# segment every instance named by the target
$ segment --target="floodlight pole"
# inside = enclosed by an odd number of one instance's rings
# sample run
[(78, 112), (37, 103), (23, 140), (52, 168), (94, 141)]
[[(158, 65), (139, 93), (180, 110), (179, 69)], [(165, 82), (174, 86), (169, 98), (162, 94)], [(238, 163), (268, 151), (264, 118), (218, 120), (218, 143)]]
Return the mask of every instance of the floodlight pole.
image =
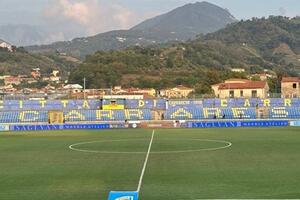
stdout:
[(83, 80), (84, 82), (84, 99), (86, 99), (86, 80), (85, 76)]

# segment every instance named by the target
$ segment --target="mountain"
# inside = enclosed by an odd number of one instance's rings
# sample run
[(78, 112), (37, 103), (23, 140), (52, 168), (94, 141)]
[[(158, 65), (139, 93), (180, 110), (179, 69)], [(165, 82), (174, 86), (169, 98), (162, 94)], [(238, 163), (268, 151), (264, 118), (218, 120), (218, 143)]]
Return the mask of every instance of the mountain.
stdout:
[(45, 42), (46, 40), (46, 35), (47, 35), (46, 31), (41, 28), (42, 27), (27, 25), (13, 25), (9, 24), (11, 25), (1, 25), (0, 28), (0, 38), (2, 38), (7, 41), (17, 46), (25, 46), (35, 44), (41, 44)]
[(100, 34), (95, 36), (84, 38), (76, 38), (71, 41), (63, 42), (57, 42), (50, 45), (35, 46), (27, 47), (25, 48), (32, 53), (54, 52), (59, 51), (57, 52), (63, 53), (83, 59), (85, 56), (93, 53), (100, 50), (107, 51), (115, 49), (122, 49), (126, 48), (130, 46), (144, 46), (154, 44), (164, 39), (160, 37), (158, 38), (154, 35), (148, 34), (141, 31), (116, 30), (118, 31), (113, 31)]
[(100, 50), (107, 51), (107, 50), (122, 49), (132, 46), (144, 46), (168, 42), (171, 41), (183, 41), (194, 38), (198, 35), (213, 32), (222, 28), (231, 23), (235, 22), (236, 20), (228, 11), (215, 5), (205, 2), (198, 2), (193, 4), (189, 4), (175, 9), (167, 13), (145, 21), (129, 30), (120, 30), (112, 31), (85, 38), (77, 38), (71, 41), (65, 42), (59, 42), (48, 45), (27, 47), (28, 50), (34, 52), (57, 51), (78, 57), (83, 58), (87, 55)]
[(0, 43), (4, 43), (2, 42), (9, 43), (0, 38)]
[[(9, 46), (12, 46), (10, 43), (0, 38), (0, 45), (2, 44), (3, 42), (3, 45), (7, 46), (5, 45)], [(0, 46), (1, 47), (3, 48), (5, 47)]]
[(139, 24), (130, 30), (141, 30), (145, 32), (151, 32), (167, 36), (169, 38), (181, 40), (185, 40), (194, 38), (197, 35), (201, 33), (204, 34), (214, 32), (220, 29), (233, 22), (237, 21), (228, 11), (213, 4), (206, 2), (198, 2), (185, 5), (165, 14), (147, 20)]
[[(109, 87), (116, 85), (121, 85), (127, 87), (152, 87), (157, 88), (170, 87), (181, 84), (188, 86), (195, 87), (197, 93), (211, 93), (210, 84), (217, 83), (228, 78), (245, 78), (247, 73), (263, 73), (265, 69), (275, 71), (280, 77), (282, 74), (297, 75), (300, 73), (300, 18), (271, 17), (259, 19), (255, 18), (230, 25), (219, 31), (185, 42), (174, 44), (168, 47), (159, 48), (133, 47), (123, 50), (118, 50), (107, 52), (102, 51), (86, 57), (86, 60), (71, 72), (70, 81), (75, 83), (81, 81), (85, 76), (87, 79), (87, 86), (92, 88)], [(271, 86), (271, 92), (277, 92), (279, 87), (277, 80), (269, 80)], [(238, 68), (245, 68), (246, 73), (239, 74), (231, 72), (231, 68)]]

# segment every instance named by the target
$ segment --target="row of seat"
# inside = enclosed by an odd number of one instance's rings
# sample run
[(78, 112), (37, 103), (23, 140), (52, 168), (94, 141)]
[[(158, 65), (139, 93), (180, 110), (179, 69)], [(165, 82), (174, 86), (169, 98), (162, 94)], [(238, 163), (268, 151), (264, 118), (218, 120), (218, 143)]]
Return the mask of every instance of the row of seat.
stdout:
[(130, 109), (144, 109), (167, 110), (173, 107), (191, 107), (198, 106), (204, 108), (212, 108), (225, 107), (229, 108), (236, 107), (283, 107), (281, 106), (290, 107), (300, 107), (300, 98), (293, 98), (289, 99), (281, 98), (271, 98), (267, 99), (253, 98), (248, 99), (242, 98), (234, 98), (232, 99), (211, 99), (189, 100), (179, 100), (157, 99), (146, 99), (142, 100), (126, 99), (121, 99), (113, 100), (109, 99), (83, 100), (10, 100), (0, 101), (0, 111), (7, 111), (30, 110), (79, 110), (83, 109), (88, 110), (96, 110), (105, 107), (109, 108), (110, 107), (114, 108), (119, 106), (123, 108)]
[(167, 110), (165, 114), (165, 118), (169, 120), (178, 120), (197, 119), (255, 119), (256, 117), (256, 112), (255, 108), (203, 108), (195, 107), (193, 108), (171, 108)]
[(270, 108), (266, 114), (263, 112), (259, 112), (254, 108), (247, 108), (243, 107), (239, 108), (203, 108), (195, 106), (196, 107), (182, 108), (184, 107), (169, 108), (165, 113), (165, 119), (172, 120), (176, 120), (199, 119), (253, 119), (262, 118), (295, 119), (300, 118), (300, 107), (276, 107)]
[(293, 98), (289, 99), (281, 98), (267, 98), (269, 99), (253, 98), (248, 99), (242, 98), (233, 98), (229, 99), (204, 99), (202, 103), (203, 107), (279, 107), (283, 106), (294, 107), (299, 107), (300, 105), (300, 98)]
[(101, 105), (101, 100), (8, 100), (4, 101), (0, 101), (0, 111), (9, 111), (28, 110), (59, 110), (86, 109), (100, 109)]
[[(131, 109), (127, 110), (72, 110), (63, 112), (64, 116), (64, 120), (67, 122), (93, 121), (111, 121), (132, 120), (151, 120), (152, 118), (151, 111), (148, 109), (141, 109), (143, 110), (135, 109)], [(48, 122), (49, 118), (49, 114), (48, 111), (7, 111), (5, 112), (0, 112), (0, 123), (10, 123), (41, 122)]]
[(110, 121), (117, 120), (115, 121), (126, 120), (150, 120), (152, 119), (152, 115), (150, 110), (148, 109), (127, 109), (125, 110), (77, 110), (65, 111), (64, 113), (64, 117), (66, 121), (76, 122), (77, 121)]
[(269, 114), (270, 118), (276, 119), (285, 118), (295, 119), (300, 118), (300, 108), (298, 107), (299, 108), (279, 107), (275, 107), (271, 109), (269, 109)]
[[(171, 107), (164, 112), (164, 119), (169, 120), (177, 120), (200, 119), (245, 119), (268, 118), (272, 118), (293, 119), (300, 118), (300, 108), (282, 107), (274, 107), (267, 110), (258, 110), (254, 108), (203, 108), (195, 106), (196, 107)], [(126, 109), (124, 110), (67, 110), (63, 111), (64, 119), (67, 122), (94, 121), (111, 121), (134, 120), (150, 120), (154, 118), (150, 109)], [(48, 122), (49, 116), (48, 111), (41, 111), (34, 110), (30, 111), (4, 111), (0, 112), (0, 123), (13, 123), (36, 122)]]
[(33, 122), (47, 122), (48, 120), (48, 112), (46, 111), (9, 111), (7, 112), (0, 112), (0, 123), (16, 123)]

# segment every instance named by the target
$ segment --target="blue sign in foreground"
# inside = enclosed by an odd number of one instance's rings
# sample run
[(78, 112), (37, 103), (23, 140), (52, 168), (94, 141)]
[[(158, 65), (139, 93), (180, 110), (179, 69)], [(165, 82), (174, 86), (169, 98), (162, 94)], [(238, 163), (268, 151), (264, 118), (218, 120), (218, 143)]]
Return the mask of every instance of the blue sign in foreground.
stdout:
[(225, 122), (219, 121), (204, 121), (202, 122), (188, 122), (188, 127), (193, 128), (223, 128), (227, 127), (227, 128), (231, 127), (231, 128), (235, 127), (239, 127), (240, 126), (240, 122), (234, 121), (223, 121)]
[(290, 126), (300, 126), (300, 121), (291, 121), (290, 124)]
[(109, 129), (110, 127), (110, 125), (108, 124), (65, 124), (67, 125), (63, 125), (63, 129), (67, 130), (68, 129)]
[(277, 121), (269, 120), (265, 120), (263, 121), (242, 121), (241, 123), (241, 127), (278, 127), (289, 126), (289, 121), (287, 120), (275, 120)]
[(138, 192), (136, 191), (123, 192), (121, 191), (112, 191), (109, 193), (109, 197), (108, 200), (138, 200)]
[(0, 132), (3, 131), (9, 131), (9, 125), (0, 125)]

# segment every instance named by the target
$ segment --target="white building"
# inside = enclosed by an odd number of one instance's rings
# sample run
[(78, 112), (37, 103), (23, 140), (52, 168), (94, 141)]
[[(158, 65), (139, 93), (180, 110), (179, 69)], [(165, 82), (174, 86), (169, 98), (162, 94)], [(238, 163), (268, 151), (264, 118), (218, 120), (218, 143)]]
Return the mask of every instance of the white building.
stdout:
[(2, 48), (6, 48), (10, 51), (12, 52), (12, 45), (7, 42), (4, 41), (0, 39), (0, 47)]
[(82, 92), (83, 87), (81, 85), (77, 84), (70, 84), (66, 85), (62, 88), (69, 91), (70, 92), (74, 93), (78, 93)]
[(245, 71), (245, 69), (241, 68), (232, 68), (231, 71), (233, 72), (240, 73), (244, 73)]
[(77, 84), (70, 84), (66, 85), (62, 88), (67, 89), (83, 89), (83, 87), (81, 85)]

